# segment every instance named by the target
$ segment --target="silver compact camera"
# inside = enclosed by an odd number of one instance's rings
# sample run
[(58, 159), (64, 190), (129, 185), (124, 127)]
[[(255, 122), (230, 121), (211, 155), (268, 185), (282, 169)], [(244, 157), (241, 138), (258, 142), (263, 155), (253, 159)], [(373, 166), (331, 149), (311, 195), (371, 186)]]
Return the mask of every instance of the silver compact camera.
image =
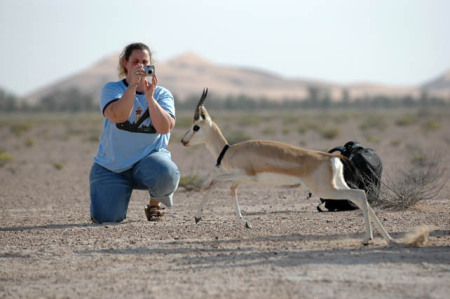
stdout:
[(153, 65), (147, 65), (143, 66), (143, 67), (145, 71), (145, 75), (148, 76), (154, 76), (155, 72), (155, 66)]

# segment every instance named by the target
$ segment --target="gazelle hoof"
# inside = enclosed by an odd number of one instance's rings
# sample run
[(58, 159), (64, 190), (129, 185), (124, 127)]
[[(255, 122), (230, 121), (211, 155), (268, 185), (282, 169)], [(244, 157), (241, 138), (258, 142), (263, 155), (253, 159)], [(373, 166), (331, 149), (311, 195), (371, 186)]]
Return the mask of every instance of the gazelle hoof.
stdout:
[(391, 247), (399, 248), (402, 247), (406, 247), (406, 244), (404, 244), (400, 242), (395, 241), (395, 240), (392, 239), (388, 241), (388, 245)]
[(252, 229), (252, 225), (247, 221), (246, 220), (245, 226), (246, 228), (251, 229)]
[(201, 219), (201, 217), (195, 217), (195, 223), (197, 224)]

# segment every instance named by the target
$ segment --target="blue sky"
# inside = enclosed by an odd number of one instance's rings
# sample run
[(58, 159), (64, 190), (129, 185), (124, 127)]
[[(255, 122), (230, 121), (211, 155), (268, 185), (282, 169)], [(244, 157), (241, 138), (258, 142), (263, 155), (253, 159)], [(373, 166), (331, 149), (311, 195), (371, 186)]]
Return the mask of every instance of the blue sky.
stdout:
[(18, 95), (22, 95), (83, 70), (106, 56), (120, 51), (126, 44), (136, 41), (144, 41), (153, 49), (157, 60), (167, 60), (190, 50), (217, 64), (253, 67), (274, 72), (286, 77), (319, 79), (340, 83), (373, 82), (394, 85), (415, 85), (437, 76), (450, 69), (450, 0), (323, 0), (305, 1), (301, 0), (255, 1), (229, 0), (225, 1), (201, 0), (156, 0), (152, 1), (118, 0), (0, 0), (1, 61), (0, 78), (0, 87)]

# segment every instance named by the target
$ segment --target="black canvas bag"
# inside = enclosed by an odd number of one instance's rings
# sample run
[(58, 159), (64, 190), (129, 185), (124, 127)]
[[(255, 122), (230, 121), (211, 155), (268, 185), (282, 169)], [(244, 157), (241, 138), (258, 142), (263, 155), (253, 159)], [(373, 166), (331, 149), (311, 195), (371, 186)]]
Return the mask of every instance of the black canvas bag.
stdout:
[[(373, 149), (362, 147), (358, 142), (350, 141), (343, 146), (336, 147), (330, 150), (329, 153), (340, 151), (342, 156), (346, 157), (349, 160), (341, 159), (344, 166), (344, 178), (348, 186), (353, 189), (360, 189), (365, 190), (369, 203), (377, 201), (380, 193), (381, 177), (383, 168), (381, 159)], [(320, 198), (321, 204), (316, 207), (320, 212), (324, 211), (319, 207), (323, 204), (328, 211), (342, 211), (358, 209), (356, 205), (350, 201), (346, 200), (333, 200)]]

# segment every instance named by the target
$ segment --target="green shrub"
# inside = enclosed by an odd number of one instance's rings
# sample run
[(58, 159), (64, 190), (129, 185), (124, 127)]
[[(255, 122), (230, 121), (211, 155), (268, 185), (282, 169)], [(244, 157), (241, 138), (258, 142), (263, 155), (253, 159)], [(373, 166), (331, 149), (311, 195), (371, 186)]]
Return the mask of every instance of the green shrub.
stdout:
[(30, 147), (34, 145), (34, 140), (30, 138), (27, 138), (25, 141), (25, 145), (28, 147)]
[(376, 143), (380, 142), (379, 138), (373, 135), (367, 135), (366, 138), (367, 141), (372, 143)]
[(53, 167), (58, 170), (60, 170), (64, 168), (64, 164), (56, 162), (54, 164), (53, 162)]
[(193, 123), (193, 117), (191, 116), (187, 117), (186, 115), (185, 117), (177, 118), (176, 125), (176, 127), (189, 128)]
[(242, 131), (233, 131), (230, 136), (227, 137), (228, 142), (231, 144), (235, 144), (243, 141), (250, 140), (251, 138), (246, 132)]
[(332, 127), (334, 128), (326, 128), (321, 131), (321, 136), (326, 139), (331, 139), (329, 140), (336, 138), (339, 134), (340, 133), (340, 129), (338, 128)]
[(202, 182), (198, 175), (194, 174), (189, 174), (191, 175), (185, 175), (180, 177), (179, 186), (184, 188), (188, 191), (192, 191), (193, 190), (197, 191), (201, 189), (201, 184)]
[(425, 121), (422, 125), (422, 130), (425, 132), (429, 132), (439, 130), (441, 127), (441, 123), (437, 120), (436, 120), (432, 119), (434, 120), (429, 120)]
[(391, 141), (390, 139), (390, 144), (395, 147), (399, 147), (402, 143), (402, 140), (398, 139), (392, 139)]
[(381, 117), (376, 115), (371, 115), (363, 121), (364, 122), (360, 125), (360, 129), (363, 130), (367, 130), (374, 129), (382, 131), (387, 128), (387, 124), (385, 120)]
[(12, 154), (5, 152), (0, 152), (0, 166), (2, 166), (9, 162), (10, 162), (14, 160), (14, 156)]
[(408, 126), (417, 123), (418, 120), (416, 116), (412, 115), (405, 115), (395, 121), (395, 124), (399, 126)]
[(301, 134), (305, 134), (307, 132), (308, 128), (309, 127), (305, 124), (300, 124), (297, 128), (297, 132)]
[(242, 126), (256, 126), (260, 124), (263, 120), (263, 117), (259, 115), (255, 114), (249, 114), (239, 119), (238, 124)]
[(300, 118), (298, 115), (288, 115), (283, 118), (283, 124), (286, 125), (290, 125), (294, 124), (298, 122)]
[(275, 134), (275, 130), (273, 126), (269, 126), (267, 127), (266, 127), (263, 129), (261, 133), (264, 135), (271, 135)]
[(28, 123), (20, 122), (22, 123), (18, 123), (11, 125), (10, 129), (12, 133), (18, 137), (22, 136), (24, 132), (26, 132), (30, 130), (31, 129), (31, 125)]
[(290, 131), (291, 130), (287, 127), (283, 127), (282, 132), (283, 135), (288, 135)]

